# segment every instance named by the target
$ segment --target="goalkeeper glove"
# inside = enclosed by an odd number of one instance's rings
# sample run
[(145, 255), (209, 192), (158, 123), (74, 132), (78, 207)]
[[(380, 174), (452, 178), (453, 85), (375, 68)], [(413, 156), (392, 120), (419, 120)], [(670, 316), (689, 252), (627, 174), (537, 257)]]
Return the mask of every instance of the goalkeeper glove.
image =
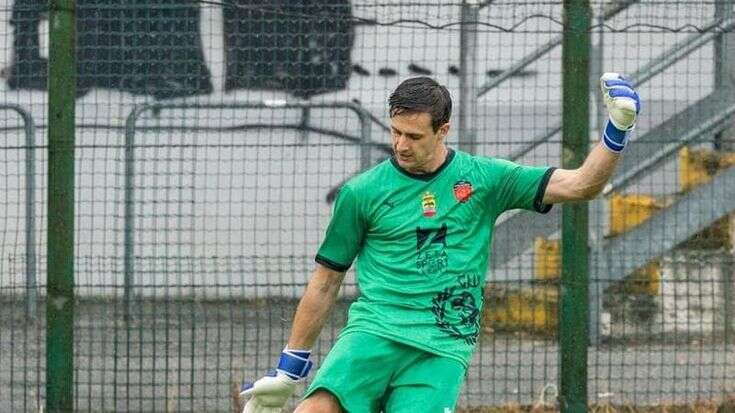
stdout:
[(617, 73), (604, 73), (600, 79), (603, 98), (608, 109), (609, 119), (605, 127), (602, 138), (602, 142), (606, 148), (615, 153), (621, 153), (627, 143), (630, 132), (634, 128), (641, 104), (640, 99), (630, 82)]
[(300, 350), (294, 350), (286, 348), (281, 354), (277, 368), (269, 372), (262, 378), (253, 383), (246, 382), (242, 384), (240, 396), (245, 403), (243, 413), (280, 413), (295, 389), (297, 383), (303, 380), (307, 375), (313, 364), (309, 359), (310, 351)]

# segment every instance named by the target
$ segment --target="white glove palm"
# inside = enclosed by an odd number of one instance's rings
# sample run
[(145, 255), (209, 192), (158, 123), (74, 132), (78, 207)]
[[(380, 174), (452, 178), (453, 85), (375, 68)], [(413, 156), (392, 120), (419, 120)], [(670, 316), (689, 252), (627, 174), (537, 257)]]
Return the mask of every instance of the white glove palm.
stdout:
[(640, 107), (640, 100), (631, 83), (616, 73), (604, 73), (600, 79), (602, 92), (608, 111), (610, 119), (615, 127), (621, 130), (625, 131), (633, 129)]
[(267, 375), (253, 383), (251, 387), (244, 388), (240, 395), (246, 402), (242, 413), (280, 413), (287, 402), (295, 390), (297, 381), (289, 378), (286, 374), (274, 371), (272, 375)]
[(603, 98), (607, 107), (609, 115), (609, 121), (605, 128), (602, 139), (603, 144), (612, 152), (619, 153), (625, 148), (628, 140), (629, 132), (634, 128), (641, 105), (640, 98), (630, 82), (617, 73), (604, 73), (600, 79), (601, 89), (603, 94)]
[(243, 413), (280, 413), (295, 390), (296, 385), (306, 377), (313, 364), (309, 359), (310, 351), (306, 350), (294, 350), (286, 348), (281, 354), (277, 369), (270, 371), (262, 378), (253, 383), (244, 383), (241, 389), (240, 397), (245, 403)]

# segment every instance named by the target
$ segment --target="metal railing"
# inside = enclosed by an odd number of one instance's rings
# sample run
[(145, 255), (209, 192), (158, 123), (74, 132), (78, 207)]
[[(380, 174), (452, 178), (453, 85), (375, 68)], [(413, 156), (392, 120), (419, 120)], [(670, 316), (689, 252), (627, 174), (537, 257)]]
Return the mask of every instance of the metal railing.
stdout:
[(715, 134), (726, 128), (731, 120), (735, 115), (735, 104), (730, 104), (720, 112), (708, 119), (683, 133), (679, 138), (671, 142), (664, 144), (659, 150), (640, 162), (631, 169), (625, 170), (618, 176), (611, 180), (604, 190), (602, 194), (607, 195), (626, 186), (640, 176), (646, 171), (654, 168), (659, 165), (684, 146), (690, 143), (698, 141), (702, 136)]
[[(524, 57), (512, 66), (504, 71), (484, 85), (480, 89), (477, 93), (477, 98), (482, 96), (531, 64), (555, 48), (562, 44), (563, 36), (559, 35)], [(638, 2), (638, 0), (625, 0), (614, 4), (602, 14), (601, 21), (609, 20), (632, 5)]]
[[(633, 74), (628, 76), (637, 86), (645, 83), (652, 78), (688, 55), (706, 44), (724, 31), (732, 30), (735, 26), (735, 19), (728, 19), (724, 21), (720, 20), (716, 20), (707, 25), (702, 33), (697, 33), (678, 43), (663, 52)], [(527, 154), (539, 146), (547, 142), (554, 136), (562, 130), (560, 124), (533, 140), (524, 147), (512, 153), (508, 158), (512, 160), (516, 160)]]
[(25, 152), (25, 180), (26, 184), (25, 199), (25, 256), (26, 266), (25, 270), (26, 282), (26, 316), (35, 319), (37, 310), (37, 272), (35, 236), (36, 228), (35, 197), (36, 184), (35, 171), (35, 151), (36, 147), (35, 136), (35, 124), (30, 113), (18, 105), (5, 103), (0, 105), (0, 110), (6, 110), (16, 112), (23, 121), (25, 138), (24, 148)]
[[(239, 130), (259, 128), (273, 128), (288, 129), (325, 134), (356, 143), (360, 145), (360, 170), (364, 170), (372, 166), (371, 148), (385, 149), (383, 145), (371, 141), (371, 124), (374, 120), (369, 112), (358, 104), (351, 102), (302, 103), (279, 101), (264, 101), (264, 102), (220, 104), (188, 103), (181, 103), (163, 102), (146, 104), (135, 107), (127, 117), (125, 131), (125, 140), (124, 171), (125, 175), (124, 200), (124, 285), (125, 319), (129, 320), (131, 312), (131, 303), (133, 291), (134, 260), (135, 190), (134, 186), (135, 166), (135, 138), (138, 119), (148, 111), (159, 112), (164, 109), (302, 109), (302, 118), (299, 123), (289, 124), (275, 124), (247, 123), (231, 127), (224, 127), (220, 130)], [(308, 125), (309, 113), (311, 109), (327, 109), (325, 108), (346, 109), (353, 112), (357, 115), (360, 125), (360, 136), (354, 136), (337, 131), (313, 127)], [(156, 129), (174, 129), (165, 126)]]

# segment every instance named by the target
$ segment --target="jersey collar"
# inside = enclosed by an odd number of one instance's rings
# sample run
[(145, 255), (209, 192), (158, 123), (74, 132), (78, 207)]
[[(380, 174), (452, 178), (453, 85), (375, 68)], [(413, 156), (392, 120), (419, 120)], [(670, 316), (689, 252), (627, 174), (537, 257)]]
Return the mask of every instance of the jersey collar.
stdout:
[(432, 179), (441, 173), (452, 161), (455, 155), (455, 151), (448, 147), (448, 151), (444, 162), (434, 172), (426, 174), (416, 174), (408, 171), (401, 167), (398, 162), (395, 158), (395, 155), (390, 158), (391, 163), (398, 171), (407, 176), (411, 178), (423, 181), (428, 181)]

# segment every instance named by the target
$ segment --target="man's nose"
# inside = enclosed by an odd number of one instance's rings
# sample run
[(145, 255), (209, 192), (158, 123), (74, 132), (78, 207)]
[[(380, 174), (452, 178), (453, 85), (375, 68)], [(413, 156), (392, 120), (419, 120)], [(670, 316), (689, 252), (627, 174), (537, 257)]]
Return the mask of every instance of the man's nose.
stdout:
[(403, 150), (408, 148), (408, 143), (406, 137), (402, 135), (398, 135), (396, 139), (396, 149), (399, 150)]

